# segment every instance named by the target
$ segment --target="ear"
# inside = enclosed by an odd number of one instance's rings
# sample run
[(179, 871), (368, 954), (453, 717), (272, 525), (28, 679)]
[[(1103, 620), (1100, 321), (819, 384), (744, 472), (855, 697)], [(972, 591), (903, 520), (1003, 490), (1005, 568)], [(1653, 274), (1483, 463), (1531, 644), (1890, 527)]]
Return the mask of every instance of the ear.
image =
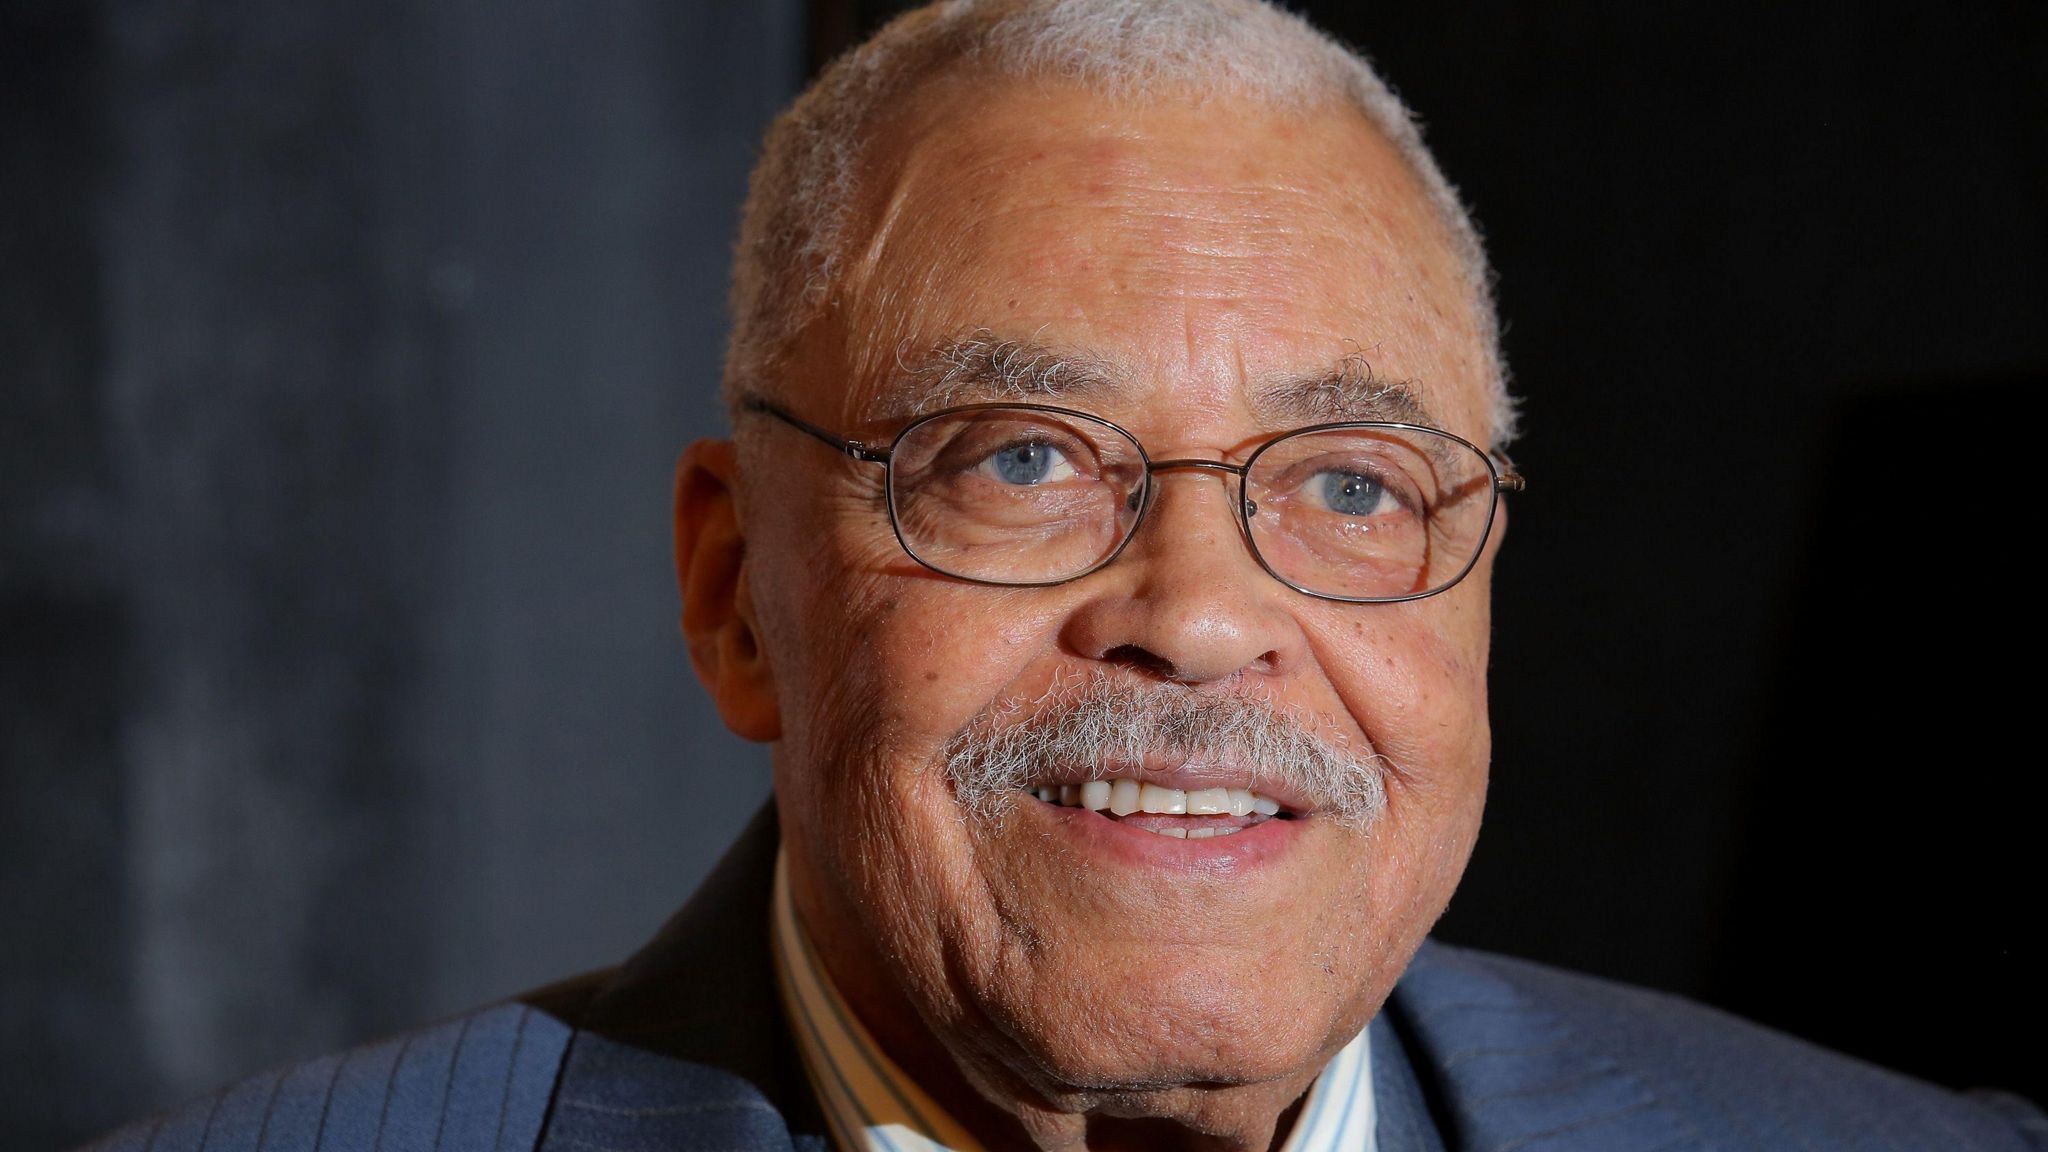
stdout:
[(673, 514), (676, 568), (682, 603), (681, 627), (695, 673), (710, 693), (727, 727), (742, 738), (765, 742), (780, 739), (781, 729), (773, 675), (759, 635), (747, 578), (745, 547), (734, 496), (738, 452), (730, 441), (700, 440), (690, 445), (680, 458), (676, 476)]

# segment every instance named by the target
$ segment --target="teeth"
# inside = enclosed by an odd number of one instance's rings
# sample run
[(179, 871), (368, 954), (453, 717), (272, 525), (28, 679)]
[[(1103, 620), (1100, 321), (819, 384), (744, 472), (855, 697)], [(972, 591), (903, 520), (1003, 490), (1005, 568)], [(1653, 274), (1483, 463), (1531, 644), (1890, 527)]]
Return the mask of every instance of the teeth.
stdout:
[[(1030, 791), (1042, 802), (1069, 807), (1082, 807), (1123, 817), (1136, 813), (1201, 816), (1226, 815), (1241, 817), (1252, 815), (1274, 816), (1280, 813), (1279, 803), (1246, 789), (1220, 787), (1184, 790), (1124, 778), (1035, 788)], [(1194, 838), (1228, 834), (1238, 828), (1196, 829)]]
[(1178, 839), (1186, 839), (1191, 835), (1188, 829), (1181, 827), (1173, 827), (1155, 830), (1161, 834)]
[(1138, 782), (1126, 779), (1122, 779), (1112, 782), (1109, 809), (1114, 815), (1123, 816), (1131, 814), (1139, 810), (1142, 789)]
[(1147, 782), (1141, 785), (1140, 802), (1142, 811), (1148, 814), (1185, 814), (1187, 810), (1187, 794), (1183, 790), (1163, 787)]

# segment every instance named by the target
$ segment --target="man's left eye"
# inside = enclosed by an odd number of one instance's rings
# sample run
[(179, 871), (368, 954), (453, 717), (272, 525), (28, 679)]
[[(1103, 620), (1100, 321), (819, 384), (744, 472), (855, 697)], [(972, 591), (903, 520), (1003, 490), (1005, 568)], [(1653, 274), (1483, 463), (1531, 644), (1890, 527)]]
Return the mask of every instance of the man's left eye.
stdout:
[(1365, 517), (1392, 511), (1399, 504), (1379, 480), (1367, 474), (1349, 471), (1322, 471), (1312, 477), (1308, 487), (1313, 497), (1326, 508), (1342, 516)]
[(1020, 485), (1034, 485), (1073, 478), (1077, 472), (1062, 451), (1050, 444), (1039, 440), (1008, 445), (985, 458), (976, 470), (1005, 484)]

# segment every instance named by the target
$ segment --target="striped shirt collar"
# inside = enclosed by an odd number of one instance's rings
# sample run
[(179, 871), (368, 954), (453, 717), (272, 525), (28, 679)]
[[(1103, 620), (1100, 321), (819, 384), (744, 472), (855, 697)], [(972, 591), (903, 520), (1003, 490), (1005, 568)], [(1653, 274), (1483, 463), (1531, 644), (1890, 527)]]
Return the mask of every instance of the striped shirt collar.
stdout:
[[(777, 853), (771, 914), (771, 938), (779, 990), (809, 1078), (827, 1120), (837, 1152), (983, 1152), (983, 1146), (883, 1053), (831, 984), (792, 908), (784, 854)], [(1376, 1152), (1376, 1118), (1368, 1030), (1363, 1030), (1329, 1062), (1312, 1086), (1293, 1128), (1279, 1152)]]

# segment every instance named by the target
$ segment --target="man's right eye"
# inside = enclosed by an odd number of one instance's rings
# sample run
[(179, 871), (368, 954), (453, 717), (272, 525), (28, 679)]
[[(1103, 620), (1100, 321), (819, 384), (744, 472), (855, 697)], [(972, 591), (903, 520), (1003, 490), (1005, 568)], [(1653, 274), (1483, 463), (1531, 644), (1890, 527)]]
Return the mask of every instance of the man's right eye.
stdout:
[(1035, 485), (1070, 479), (1077, 474), (1072, 464), (1061, 450), (1044, 441), (1026, 441), (1007, 445), (984, 458), (975, 470), (980, 474), (1008, 485)]

